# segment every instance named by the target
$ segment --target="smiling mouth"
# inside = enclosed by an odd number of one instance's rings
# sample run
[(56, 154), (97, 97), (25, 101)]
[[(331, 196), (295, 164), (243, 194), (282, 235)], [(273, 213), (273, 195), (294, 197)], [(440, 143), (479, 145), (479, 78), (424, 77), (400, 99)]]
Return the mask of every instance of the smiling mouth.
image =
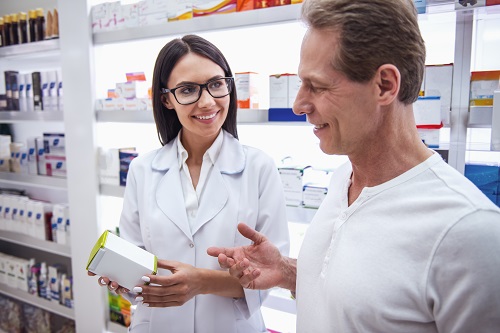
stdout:
[(321, 124), (317, 125), (314, 125), (314, 129), (320, 129), (326, 126), (326, 124)]
[(217, 114), (219, 112), (215, 112), (215, 113), (207, 115), (201, 116), (193, 116), (194, 118), (202, 120), (208, 120), (214, 118)]

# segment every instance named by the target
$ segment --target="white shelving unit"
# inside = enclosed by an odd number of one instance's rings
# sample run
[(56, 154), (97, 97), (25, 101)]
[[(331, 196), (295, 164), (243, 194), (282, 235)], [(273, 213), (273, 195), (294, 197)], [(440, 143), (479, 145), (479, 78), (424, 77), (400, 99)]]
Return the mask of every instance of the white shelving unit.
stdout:
[(119, 30), (102, 32), (95, 33), (93, 41), (95, 45), (138, 40), (142, 40), (150, 38), (170, 36), (192, 33), (229, 29), (268, 24), (273, 24), (292, 21), (300, 19), (300, 12), (301, 4), (296, 5), (292, 5), (277, 7), (219, 15), (214, 15), (202, 17), (198, 17), (190, 20), (184, 20), (149, 26), (129, 28)]
[(51, 253), (69, 258), (71, 258), (71, 250), (70, 246), (64, 245), (49, 241), (39, 239), (26, 235), (10, 231), (2, 230), (0, 236), (0, 240), (7, 242), (24, 246), (32, 249), (39, 250), (49, 253)]
[(27, 174), (23, 174), (10, 172), (0, 172), (0, 182), (3, 183), (15, 185), (28, 185), (34, 187), (38, 187), (50, 189), (66, 189), (66, 185), (67, 183), (66, 179), (62, 178), (47, 176)]
[[(68, 171), (67, 179), (0, 173), (0, 182), (14, 186), (31, 186), (48, 190), (67, 190), (72, 224), (71, 249), (41, 242), (15, 234), (2, 232), (0, 240), (71, 258), (71, 263), (75, 288), (74, 292), (75, 310), (67, 309), (36, 297), (0, 286), (1, 293), (75, 320), (77, 332), (103, 332), (108, 331), (119, 333), (127, 331), (122, 326), (109, 322), (106, 290), (98, 286), (95, 279), (88, 277), (84, 268), (91, 248), (102, 231), (98, 199), (100, 195), (123, 197), (123, 187), (98, 184), (96, 148), (96, 124), (108, 122), (125, 123), (153, 123), (153, 113), (144, 111), (95, 111), (95, 68), (93, 51), (94, 47), (202, 32), (219, 32), (253, 26), (263, 26), (293, 22), (299, 20), (301, 4), (229, 14), (210, 16), (152, 26), (125, 29), (92, 34), (89, 17), (92, 3), (86, 0), (58, 1), (61, 39), (11, 47), (0, 48), (0, 61), (10, 63), (18, 60), (27, 63), (52, 57), (61, 63), (64, 85), (64, 111), (23, 113), (13, 112), (0, 112), (0, 123), (23, 124), (61, 122), (65, 125)], [(486, 15), (499, 12), (500, 5), (493, 8), (457, 11), (455, 46), (453, 93), (450, 132), (450, 164), (463, 172), (467, 148), (466, 143), (468, 117), (468, 95), (474, 22), (479, 15)], [(283, 312), (295, 314), (294, 301), (279, 291), (273, 291), (264, 305)], [(242, 124), (268, 125), (267, 110), (239, 110), (238, 121)], [(428, 0), (428, 15), (454, 11), (454, 2), (450, 0)], [(296, 222), (309, 222), (315, 213), (314, 209), (287, 207), (287, 214)], [(307, 123), (295, 122), (286, 125), (303, 126)]]
[(55, 302), (50, 301), (17, 289), (11, 288), (3, 284), (0, 284), (0, 293), (18, 300), (32, 305), (43, 309), (55, 314), (74, 320), (74, 309), (68, 308)]

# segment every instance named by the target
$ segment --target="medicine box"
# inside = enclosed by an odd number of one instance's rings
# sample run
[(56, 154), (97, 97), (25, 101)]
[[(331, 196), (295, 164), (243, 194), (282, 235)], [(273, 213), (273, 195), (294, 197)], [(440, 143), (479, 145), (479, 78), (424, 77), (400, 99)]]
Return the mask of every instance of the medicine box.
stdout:
[(236, 12), (237, 0), (193, 0), (193, 17), (197, 17), (210, 15), (217, 14), (222, 14)]
[(486, 0), (455, 0), (455, 9), (467, 9), (485, 6)]
[(261, 107), (260, 102), (260, 95), (259, 86), (261, 82), (261, 78), (259, 74), (254, 72), (240, 72), (235, 74), (235, 84), (237, 92), (238, 102), (238, 108), (243, 109), (249, 109), (247, 108), (257, 109)]
[(151, 274), (157, 274), (157, 257), (151, 253), (123, 239), (109, 231), (105, 231), (97, 241), (91, 252), (86, 269), (94, 274), (107, 277), (111, 280), (128, 289), (132, 290), (135, 286), (144, 284), (140, 277)]
[(493, 97), (494, 91), (500, 89), (500, 71), (477, 71), (471, 73), (470, 92), (470, 106), (493, 106)]
[(301, 206), (303, 201), (303, 196), (302, 198), (304, 184), (303, 179), (305, 169), (309, 168), (309, 166), (303, 167), (297, 166), (287, 166), (285, 167), (278, 167), (279, 172), (283, 187), (285, 196), (285, 201), (286, 205), (291, 206)]
[(422, 125), (441, 125), (441, 98), (438, 96), (427, 96), (425, 97), (418, 97), (417, 101), (413, 104), (413, 108), (415, 120), (417, 126)]
[(167, 13), (168, 21), (174, 21), (190, 19), (193, 17), (193, 0), (170, 0), (167, 9)]
[(498, 165), (474, 164), (466, 164), (464, 173), (466, 177), (480, 189), (490, 200), (498, 205), (499, 201), (500, 191), (500, 168)]
[(278, 74), (270, 75), (269, 80), (269, 93), (270, 97), (269, 102), (270, 102), (269, 107), (272, 108), (292, 108), (296, 97), (301, 85), (301, 81), (297, 74), (283, 73), (285, 74)]
[(424, 96), (439, 96), (441, 101), (441, 119), (445, 125), (450, 123), (451, 103), (451, 96), (453, 76), (453, 64), (444, 64), (440, 65), (427, 65), (425, 68), (425, 74), (423, 84), (423, 88)]

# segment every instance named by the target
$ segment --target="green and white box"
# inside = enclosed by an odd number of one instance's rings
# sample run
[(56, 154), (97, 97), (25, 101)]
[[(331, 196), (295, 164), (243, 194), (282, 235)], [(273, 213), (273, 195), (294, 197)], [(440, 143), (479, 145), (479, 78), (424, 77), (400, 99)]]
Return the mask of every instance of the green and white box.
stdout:
[(122, 286), (130, 290), (136, 286), (144, 284), (140, 277), (150, 274), (157, 274), (157, 257), (151, 253), (123, 239), (109, 231), (105, 231), (100, 237), (93, 248), (90, 255), (87, 266), (87, 270), (97, 275), (107, 277), (112, 281), (116, 281)]

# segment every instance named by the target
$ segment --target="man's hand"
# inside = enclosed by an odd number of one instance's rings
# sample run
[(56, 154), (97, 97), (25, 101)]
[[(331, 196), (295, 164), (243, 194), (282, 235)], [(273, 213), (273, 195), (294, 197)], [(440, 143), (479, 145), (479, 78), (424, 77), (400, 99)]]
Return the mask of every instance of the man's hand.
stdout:
[(245, 224), (241, 223), (237, 227), (241, 234), (252, 241), (252, 245), (230, 248), (209, 247), (206, 252), (213, 257), (217, 257), (221, 268), (229, 269), (229, 273), (234, 277), (238, 278), (240, 283), (244, 288), (251, 289), (269, 289), (276, 286), (280, 286), (284, 284), (283, 269), (283, 264), (286, 264), (287, 259), (282, 256), (277, 247), (272, 244), (264, 235), (254, 230)]

